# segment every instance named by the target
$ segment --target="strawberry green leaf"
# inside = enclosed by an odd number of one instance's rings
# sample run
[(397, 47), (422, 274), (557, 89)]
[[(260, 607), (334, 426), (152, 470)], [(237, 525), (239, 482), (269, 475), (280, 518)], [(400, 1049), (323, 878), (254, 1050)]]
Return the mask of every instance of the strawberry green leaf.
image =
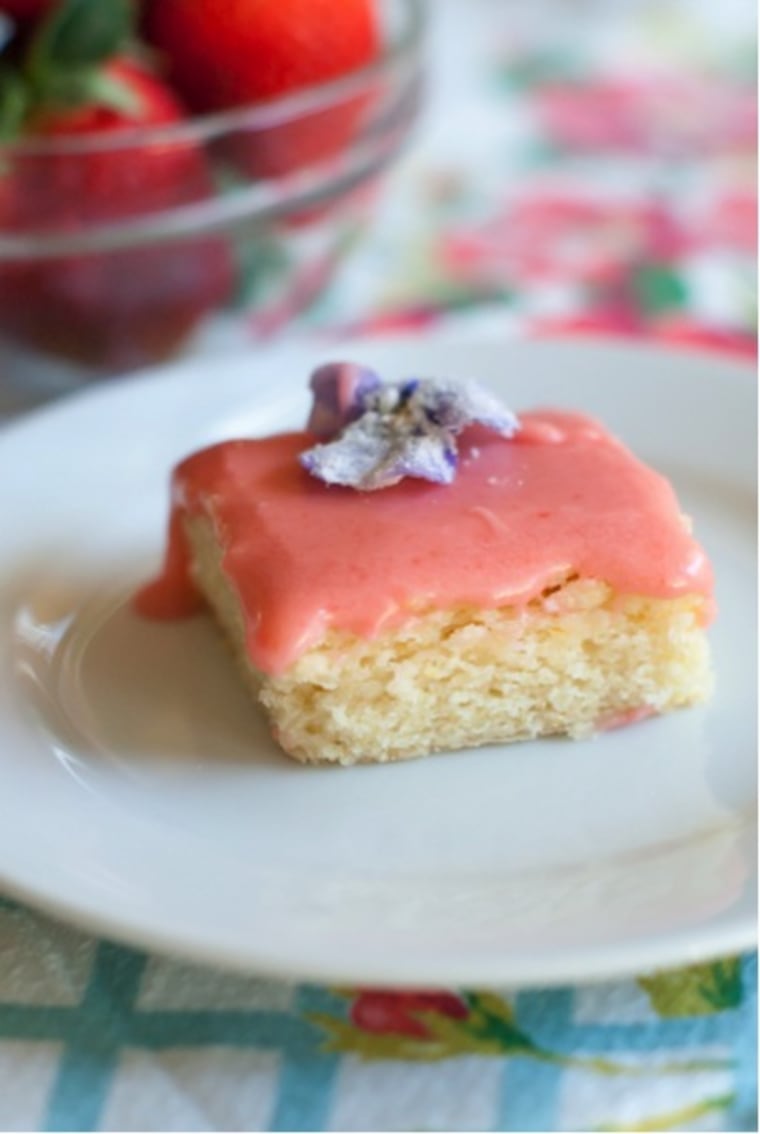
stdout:
[(29, 105), (29, 92), (22, 78), (15, 69), (9, 66), (2, 66), (0, 70), (0, 140), (7, 142), (13, 139), (20, 133)]
[(43, 23), (30, 49), (28, 67), (35, 77), (50, 69), (77, 68), (92, 66), (109, 58), (117, 53), (132, 33), (134, 21), (133, 0), (62, 0)]

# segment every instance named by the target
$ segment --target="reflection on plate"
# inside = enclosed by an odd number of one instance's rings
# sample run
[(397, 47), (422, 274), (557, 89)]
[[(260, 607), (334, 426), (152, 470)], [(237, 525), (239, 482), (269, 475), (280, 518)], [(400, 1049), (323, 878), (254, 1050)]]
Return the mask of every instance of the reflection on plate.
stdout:
[[(305, 376), (320, 357), (300, 347), (217, 365), (213, 379), (192, 363), (78, 398), (31, 417), (0, 437), (0, 475), (19, 488), (1, 505), (0, 614), (6, 626), (0, 684), (0, 882), (10, 892), (113, 936), (223, 964), (290, 976), (368, 983), (546, 984), (639, 971), (741, 950), (753, 943), (755, 923), (754, 393), (751, 376), (739, 365), (639, 348), (550, 343), (514, 345), (433, 339), (355, 344), (342, 350), (396, 377), (406, 372), (469, 375), (490, 383), (516, 408), (550, 403), (595, 413), (673, 480), (716, 567), (720, 615), (712, 635), (719, 684), (713, 703), (581, 743), (558, 740), (456, 753), (389, 767), (302, 768), (279, 753), (208, 618), (163, 625), (142, 621), (131, 612), (130, 592), (156, 565), (162, 551), (169, 467), (187, 451), (223, 437), (298, 426), (306, 409)], [(113, 422), (129, 441), (113, 445)]]

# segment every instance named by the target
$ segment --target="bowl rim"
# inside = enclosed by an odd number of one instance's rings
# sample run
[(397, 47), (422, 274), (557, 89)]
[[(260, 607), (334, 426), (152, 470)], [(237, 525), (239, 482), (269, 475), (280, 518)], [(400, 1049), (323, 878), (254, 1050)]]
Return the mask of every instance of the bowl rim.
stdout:
[(0, 158), (6, 161), (15, 157), (49, 156), (111, 152), (145, 146), (191, 144), (198, 145), (234, 130), (268, 129), (321, 110), (358, 94), (375, 79), (398, 70), (404, 72), (420, 53), (428, 20), (428, 0), (395, 0), (404, 15), (404, 23), (398, 35), (387, 44), (382, 52), (370, 62), (348, 73), (322, 83), (303, 87), (273, 99), (208, 114), (191, 116), (177, 123), (150, 127), (136, 127), (105, 133), (88, 133), (72, 137), (49, 139), (26, 138), (20, 141), (0, 143)]
[(241, 224), (269, 224), (309, 210), (320, 209), (337, 197), (354, 191), (379, 174), (399, 151), (413, 127), (423, 86), (423, 74), (419, 59), (412, 56), (383, 118), (374, 122), (372, 130), (365, 130), (346, 151), (281, 177), (253, 179), (234, 188), (194, 202), (173, 205), (165, 209), (69, 229), (22, 232), (0, 232), (0, 266), (45, 262), (67, 257), (124, 251), (153, 244), (168, 245), (178, 240), (206, 240), (221, 237)]

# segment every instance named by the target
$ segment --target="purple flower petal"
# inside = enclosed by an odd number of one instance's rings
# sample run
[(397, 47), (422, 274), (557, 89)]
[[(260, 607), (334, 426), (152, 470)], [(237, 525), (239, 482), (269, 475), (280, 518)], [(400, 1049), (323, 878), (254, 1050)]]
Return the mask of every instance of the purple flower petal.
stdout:
[(382, 383), (378, 375), (369, 368), (349, 362), (335, 362), (324, 364), (311, 374), (310, 387), (314, 396), (313, 405), (306, 429), (320, 437), (332, 437), (362, 414), (366, 395), (378, 389)]
[[(458, 462), (456, 450), (453, 442), (446, 436), (428, 433), (407, 438), (390, 456), (383, 474), (385, 483), (393, 483), (405, 477), (424, 479), (433, 483), (448, 484), (453, 482)], [(376, 483), (372, 487), (383, 487), (384, 483)]]
[(389, 438), (377, 414), (366, 414), (344, 429), (340, 437), (334, 441), (324, 444), (319, 444), (301, 454), (301, 464), (312, 474), (328, 484), (345, 485), (360, 487), (385, 460), (389, 447)]
[(519, 427), (517, 417), (495, 397), (473, 382), (456, 383), (448, 381), (441, 382), (425, 379), (419, 381), (413, 397), (420, 402), (430, 419), (444, 428), (457, 433), (468, 425), (479, 424), (492, 429), (508, 437), (513, 435)]
[(345, 429), (339, 439), (315, 446), (301, 455), (301, 464), (308, 472), (329, 484), (344, 485), (367, 491), (391, 486), (406, 477), (423, 478), (435, 483), (452, 483), (457, 463), (455, 446), (447, 434), (437, 431), (413, 435), (396, 433), (378, 413), (368, 413)]

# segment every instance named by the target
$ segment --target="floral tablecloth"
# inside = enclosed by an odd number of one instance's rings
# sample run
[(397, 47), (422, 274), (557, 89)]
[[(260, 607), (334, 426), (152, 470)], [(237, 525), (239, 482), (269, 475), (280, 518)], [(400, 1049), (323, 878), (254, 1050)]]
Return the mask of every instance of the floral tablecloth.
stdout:
[[(753, 355), (755, 342), (755, 26), (746, 1), (648, 0), (433, 0), (430, 98), (418, 138), (378, 204), (377, 223), (334, 285), (300, 321), (299, 335), (408, 329), (460, 322), (494, 334), (569, 333), (642, 336), (667, 344)], [(97, 941), (0, 898), (0, 1129), (274, 1130), (754, 1130), (756, 1125), (756, 961), (749, 955), (617, 983), (546, 991), (440, 990), (417, 993), (286, 985), (224, 974)]]

